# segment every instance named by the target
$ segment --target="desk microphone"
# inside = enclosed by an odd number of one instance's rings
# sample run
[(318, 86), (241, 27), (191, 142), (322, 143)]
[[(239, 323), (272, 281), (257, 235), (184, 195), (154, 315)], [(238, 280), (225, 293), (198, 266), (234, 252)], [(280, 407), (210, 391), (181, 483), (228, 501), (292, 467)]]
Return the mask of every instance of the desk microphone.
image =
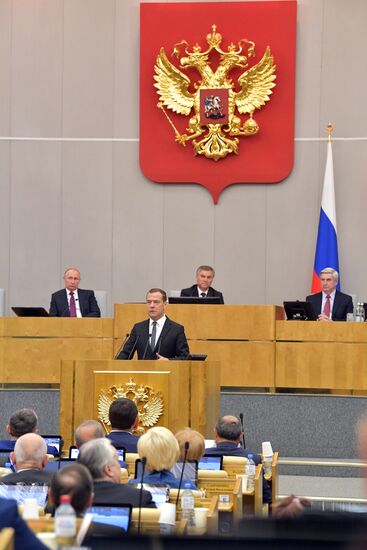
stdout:
[(139, 498), (139, 506), (138, 525), (137, 534), (140, 535), (141, 517), (142, 500), (143, 490), (143, 481), (145, 470), (147, 460), (145, 456), (141, 458), (142, 469), (141, 480)]
[(125, 344), (130, 335), (129, 333), (126, 333), (125, 337), (123, 341), (123, 342), (119, 348), (117, 352), (114, 356), (113, 359), (117, 359)]
[(129, 354), (128, 359), (129, 360), (131, 360), (133, 355), (134, 355), (134, 353), (136, 349), (139, 339), (140, 336), (138, 335), (136, 339), (132, 349)]
[(143, 360), (144, 360), (147, 352), (147, 350), (151, 336), (151, 334), (149, 334), (148, 337), (147, 342), (145, 347), (144, 352), (142, 359)]
[(180, 492), (182, 484), (185, 466), (187, 460), (187, 456), (190, 444), (189, 441), (186, 441), (184, 445), (184, 460), (183, 460), (181, 473), (178, 490), (176, 502), (176, 508), (178, 505)]

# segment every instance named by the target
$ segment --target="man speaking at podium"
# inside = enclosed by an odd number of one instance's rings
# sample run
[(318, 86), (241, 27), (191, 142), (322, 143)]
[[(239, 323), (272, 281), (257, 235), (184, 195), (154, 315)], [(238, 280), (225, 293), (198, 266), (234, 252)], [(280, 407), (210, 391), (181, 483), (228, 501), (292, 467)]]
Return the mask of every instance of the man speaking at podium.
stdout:
[(189, 349), (183, 326), (169, 319), (165, 314), (167, 306), (167, 296), (164, 290), (157, 288), (152, 288), (147, 293), (146, 298), (146, 302), (149, 319), (136, 324), (134, 326), (129, 337), (125, 343), (121, 352), (117, 355), (116, 359), (125, 360), (132, 359), (136, 350), (139, 360), (164, 360), (176, 358), (181, 359), (187, 358), (189, 354)]

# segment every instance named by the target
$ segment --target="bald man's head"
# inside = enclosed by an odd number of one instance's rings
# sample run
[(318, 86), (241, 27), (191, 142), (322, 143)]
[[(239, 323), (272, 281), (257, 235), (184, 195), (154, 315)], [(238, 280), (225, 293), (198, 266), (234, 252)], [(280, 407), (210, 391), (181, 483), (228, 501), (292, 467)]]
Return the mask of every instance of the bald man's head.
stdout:
[(35, 433), (28, 433), (18, 438), (15, 444), (14, 450), (11, 454), (11, 457), (15, 465), (17, 470), (28, 468), (44, 468), (48, 461), (47, 452), (47, 445), (44, 439), (39, 435)]

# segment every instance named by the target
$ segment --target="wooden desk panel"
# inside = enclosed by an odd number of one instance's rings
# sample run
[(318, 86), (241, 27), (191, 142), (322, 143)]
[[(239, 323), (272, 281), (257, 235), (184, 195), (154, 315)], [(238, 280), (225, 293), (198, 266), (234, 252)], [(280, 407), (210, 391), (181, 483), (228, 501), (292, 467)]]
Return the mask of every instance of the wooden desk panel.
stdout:
[(190, 351), (193, 353), (204, 353), (208, 355), (208, 361), (220, 361), (220, 386), (255, 387), (274, 387), (275, 383), (275, 343), (271, 342), (259, 342), (189, 341)]
[(63, 337), (78, 338), (112, 338), (113, 334), (113, 319), (107, 318), (85, 318), (79, 319), (75, 318), (39, 317), (4, 317), (0, 319), (0, 337), (41, 337), (58, 338)]
[(367, 323), (343, 322), (328, 322), (306, 321), (276, 321), (276, 341), (283, 341), (328, 342), (367, 342)]
[[(167, 314), (172, 320), (184, 325), (187, 338), (191, 340), (202, 339), (227, 340), (255, 340), (259, 341), (275, 339), (275, 324), (276, 318), (283, 318), (283, 309), (276, 306), (230, 305), (175, 305), (168, 305)], [(126, 334), (130, 332), (134, 324), (147, 318), (146, 304), (115, 304), (115, 321), (114, 336), (122, 341)]]
[(367, 344), (357, 343), (316, 343), (276, 342), (276, 363), (275, 386), (282, 388), (305, 388), (345, 390), (367, 390)]

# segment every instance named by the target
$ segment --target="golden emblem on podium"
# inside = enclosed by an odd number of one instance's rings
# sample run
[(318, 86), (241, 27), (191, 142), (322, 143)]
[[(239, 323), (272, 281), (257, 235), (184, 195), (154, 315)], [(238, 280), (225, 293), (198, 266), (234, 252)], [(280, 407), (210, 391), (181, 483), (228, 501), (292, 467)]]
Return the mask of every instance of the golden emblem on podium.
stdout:
[(125, 385), (113, 385), (106, 389), (100, 390), (97, 406), (98, 412), (98, 418), (101, 422), (106, 432), (109, 433), (111, 426), (109, 420), (109, 408), (112, 402), (116, 399), (122, 397), (128, 398), (134, 401), (138, 409), (139, 421), (139, 428), (135, 431), (139, 435), (145, 432), (145, 428), (149, 428), (155, 425), (158, 421), (160, 416), (163, 414), (164, 406), (163, 396), (160, 390), (156, 391), (150, 386), (135, 383), (133, 378), (129, 378)]
[[(184, 40), (174, 46), (173, 55), (178, 58), (181, 69), (195, 68), (200, 74), (200, 81), (192, 83), (187, 75), (170, 62), (163, 47), (156, 59), (154, 80), (160, 100), (157, 106), (161, 109), (175, 132), (175, 140), (185, 147), (187, 142), (192, 141), (195, 155), (202, 155), (209, 159), (217, 161), (232, 153), (238, 154), (240, 136), (252, 136), (258, 133), (259, 127), (253, 116), (255, 109), (261, 109), (270, 98), (276, 77), (274, 61), (268, 45), (262, 58), (257, 64), (249, 68), (248, 59), (255, 56), (255, 43), (244, 38), (240, 40), (237, 47), (232, 42), (225, 52), (221, 48), (222, 36), (213, 24), (211, 33), (205, 37), (209, 47), (204, 52), (197, 43), (190, 52), (189, 44)], [(187, 133), (180, 134), (167, 112), (167, 108), (178, 114), (187, 116), (194, 112), (188, 123)], [(228, 74), (235, 69), (245, 69), (235, 83)], [(215, 53), (219, 56), (217, 68), (213, 70), (213, 64)], [(245, 120), (236, 114), (236, 108), (239, 114), (250, 116)], [(185, 54), (180, 57), (182, 48)], [(246, 46), (247, 53), (243, 54)], [(195, 89), (190, 92), (190, 87)]]

